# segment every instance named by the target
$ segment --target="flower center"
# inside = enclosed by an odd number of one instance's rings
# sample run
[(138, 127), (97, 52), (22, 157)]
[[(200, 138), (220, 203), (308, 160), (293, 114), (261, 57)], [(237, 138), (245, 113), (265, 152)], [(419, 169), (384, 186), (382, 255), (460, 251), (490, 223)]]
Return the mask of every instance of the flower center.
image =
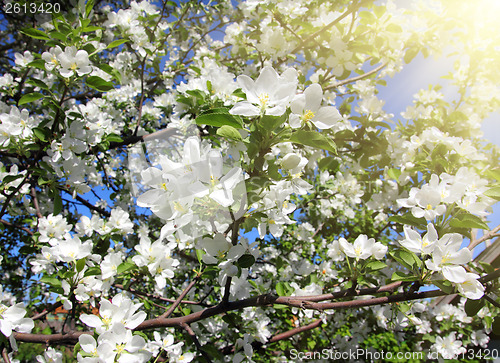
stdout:
[(302, 120), (306, 122), (314, 118), (315, 114), (311, 110), (307, 110), (305, 114), (303, 115)]
[(263, 106), (264, 108), (269, 100), (269, 95), (266, 93), (262, 93), (264, 94), (259, 95), (259, 100), (261, 104), (262, 108)]

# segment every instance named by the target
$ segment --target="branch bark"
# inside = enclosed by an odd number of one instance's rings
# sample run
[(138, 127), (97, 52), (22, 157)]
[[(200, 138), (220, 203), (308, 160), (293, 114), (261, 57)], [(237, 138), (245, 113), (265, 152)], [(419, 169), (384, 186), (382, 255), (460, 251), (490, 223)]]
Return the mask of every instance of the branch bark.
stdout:
[[(316, 302), (328, 299), (334, 299), (381, 293), (391, 293), (401, 286), (401, 282), (396, 282), (377, 288), (368, 288), (355, 291), (350, 289), (330, 294), (311, 296), (278, 296), (271, 294), (266, 294), (206, 308), (182, 317), (166, 318), (160, 317), (146, 320), (133, 330), (138, 331), (163, 327), (180, 327), (218, 315), (248, 307), (265, 307), (277, 304), (304, 309), (309, 309), (321, 311), (326, 310), (337, 310), (363, 307), (444, 296), (449, 294), (440, 290), (435, 290), (420, 292), (403, 292), (393, 295), (363, 299), (333, 302)], [(81, 334), (92, 334), (92, 332), (70, 332), (66, 334), (54, 334), (50, 335), (19, 333), (14, 333), (15, 339), (22, 342), (53, 343), (76, 343)], [(491, 281), (500, 277), (500, 268), (493, 272), (478, 279), (482, 284)], [(301, 331), (292, 330), (295, 334)], [(293, 334), (288, 332), (285, 334)]]

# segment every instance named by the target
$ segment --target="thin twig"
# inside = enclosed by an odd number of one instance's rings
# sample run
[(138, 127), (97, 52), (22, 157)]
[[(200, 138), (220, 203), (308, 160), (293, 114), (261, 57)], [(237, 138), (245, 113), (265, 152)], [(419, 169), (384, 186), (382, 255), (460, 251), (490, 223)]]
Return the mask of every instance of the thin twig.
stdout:
[[(122, 290), (128, 291), (136, 295), (142, 296), (159, 300), (165, 302), (169, 303), (173, 303), (177, 300), (175, 299), (165, 298), (157, 295), (145, 292), (140, 291), (130, 287), (126, 289), (123, 285), (119, 284), (113, 284), (113, 286)], [(207, 307), (211, 305), (209, 305), (201, 301), (199, 302), (187, 300), (183, 300), (182, 299), (181, 304), (198, 305), (203, 307)]]
[[(231, 210), (230, 214), (233, 221), (232, 225), (233, 225), (231, 238), (233, 247), (234, 246), (236, 246), (238, 241), (239, 226), (241, 221), (241, 219), (235, 220), (235, 218)], [(232, 281), (232, 277), (228, 275), (226, 281), (225, 285), (224, 294), (222, 299), (221, 304), (225, 304), (229, 301), (230, 291)]]
[(38, 200), (36, 191), (34, 187), (32, 187), (31, 190), (31, 195), (33, 199), (33, 204), (35, 208), (36, 214), (38, 218), (42, 218), (43, 216), (40, 209)]
[(22, 227), (7, 221), (3, 219), (0, 219), (0, 223), (1, 223), (7, 226), (15, 227), (16, 229), (20, 229), (25, 231), (26, 232), (30, 235), (32, 235), (35, 233), (29, 229), (25, 227)]
[(63, 306), (63, 303), (59, 301), (53, 304), (47, 308), (42, 311), (42, 312), (35, 315), (30, 319), (34, 320), (37, 320), (42, 318), (53, 311), (55, 311), (58, 307)]
[(500, 303), (499, 303), (487, 295), (484, 295), (484, 298), (493, 305), (498, 308), (500, 308)]
[(201, 275), (202, 274), (197, 274), (197, 275), (184, 290), (166, 312), (159, 317), (162, 318), (168, 318), (182, 301), (183, 299), (191, 289), (195, 286), (199, 279)]
[(7, 348), (3, 348), (2, 352), (2, 356), (4, 363), (9, 363), (11, 362), (8, 356), (8, 353)]
[(0, 212), (0, 219), (6, 212), (7, 208), (9, 205), (11, 200), (16, 196), (19, 191), (26, 183), (30, 177), (32, 172), (28, 172), (24, 178), (18, 186), (11, 192), (7, 195), (2, 208)]
[(387, 66), (387, 62), (383, 63), (377, 67), (361, 75), (354, 77), (341, 81), (338, 82), (334, 84), (323, 88), (324, 91), (339, 87), (346, 84), (358, 81), (359, 80), (363, 79), (381, 70), (385, 67)]
[[(289, 54), (294, 54), (298, 52), (304, 45), (309, 43), (313, 41), (316, 37), (334, 26), (350, 14), (356, 11), (366, 3), (370, 1), (361, 1), (357, 4), (355, 4), (348, 8), (345, 13), (344, 13), (329, 23), (319, 30), (312, 34), (306, 38), (291, 51), (290, 50)], [(278, 65), (282, 64), (285, 60), (279, 60)]]
[(476, 240), (470, 242), (469, 246), (467, 247), (471, 250), (478, 245), (483, 242), (491, 238), (495, 237), (497, 232), (500, 231), (500, 224), (493, 229), (488, 232), (480, 238)]

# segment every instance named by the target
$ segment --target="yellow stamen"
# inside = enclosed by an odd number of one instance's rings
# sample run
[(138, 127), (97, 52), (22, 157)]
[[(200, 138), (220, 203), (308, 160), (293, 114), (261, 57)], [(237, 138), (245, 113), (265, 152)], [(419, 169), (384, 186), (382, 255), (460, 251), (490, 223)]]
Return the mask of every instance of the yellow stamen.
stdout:
[(311, 110), (307, 110), (307, 112), (303, 115), (302, 119), (304, 120), (302, 121), (308, 121), (315, 117), (314, 111), (313, 113)]

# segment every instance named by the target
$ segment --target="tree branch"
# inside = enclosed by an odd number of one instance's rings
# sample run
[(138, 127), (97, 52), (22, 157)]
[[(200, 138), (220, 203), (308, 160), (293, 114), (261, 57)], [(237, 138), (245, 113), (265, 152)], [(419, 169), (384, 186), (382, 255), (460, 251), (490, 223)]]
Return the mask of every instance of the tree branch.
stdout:
[[(309, 43), (315, 39), (319, 35), (326, 31), (334, 26), (347, 16), (356, 11), (366, 3), (370, 2), (372, 0), (365, 0), (358, 3), (359, 4), (354, 4), (349, 7), (344, 13), (317, 31), (306, 38), (291, 51), (288, 53), (293, 54), (298, 52), (304, 45)], [(278, 65), (282, 64), (285, 60), (279, 60)]]
[[(114, 287), (127, 291), (128, 291), (136, 295), (142, 296), (159, 300), (165, 302), (169, 303), (173, 303), (177, 300), (175, 299), (166, 298), (145, 292), (140, 291), (130, 287), (126, 289), (123, 285), (119, 284), (113, 284)], [(180, 303), (182, 304), (197, 305), (204, 307), (208, 307), (209, 305), (205, 303), (187, 300), (182, 300)]]
[(359, 80), (363, 79), (381, 70), (385, 67), (387, 66), (387, 62), (383, 63), (377, 67), (361, 75), (340, 81), (332, 85), (323, 88), (324, 91), (339, 87), (346, 84), (358, 81)]
[[(224, 304), (219, 304), (185, 316), (172, 318), (157, 318), (146, 320), (133, 330), (138, 331), (163, 327), (181, 327), (185, 324), (189, 324), (231, 311), (243, 309), (247, 307), (265, 307), (277, 304), (304, 309), (309, 309), (321, 311), (326, 310), (338, 310), (352, 308), (356, 308), (422, 299), (450, 295), (440, 290), (435, 290), (420, 292), (404, 292), (387, 296), (336, 302), (316, 302), (312, 300), (331, 299), (333, 295), (335, 298), (350, 297), (347, 291), (351, 291), (352, 296), (359, 296), (363, 294), (368, 294), (392, 292), (401, 285), (401, 282), (396, 282), (377, 288), (370, 288), (357, 291), (347, 290), (331, 294), (304, 297), (298, 296), (278, 296), (270, 294), (266, 294)], [(48, 335), (40, 334), (14, 333), (15, 339), (22, 342), (51, 343), (76, 343), (80, 334), (92, 334), (92, 332), (70, 332), (66, 334), (54, 334)], [(500, 268), (493, 272), (478, 279), (482, 284), (500, 277)]]
[(0, 219), (0, 223), (4, 224), (4, 225), (12, 227), (23, 230), (29, 234), (29, 235), (33, 235), (35, 233), (29, 229), (28, 228), (19, 226), (7, 221), (3, 219)]
[(9, 360), (7, 348), (3, 348), (2, 351), (2, 356), (4, 363), (10, 363), (10, 358)]
[(53, 304), (52, 304), (47, 308), (42, 311), (42, 312), (35, 315), (30, 319), (37, 320), (42, 318), (51, 312), (57, 309), (58, 307), (63, 306), (63, 303), (59, 301)]
[(196, 284), (200, 278), (201, 274), (197, 274), (197, 275), (178, 297), (172, 305), (165, 313), (160, 316), (160, 318), (167, 318), (173, 313), (176, 308), (182, 301), (182, 300), (187, 294)]
[(31, 190), (31, 195), (33, 199), (33, 204), (35, 208), (37, 217), (40, 218), (44, 217), (43, 216), (40, 209), (38, 200), (36, 191), (34, 187), (32, 187)]
[(495, 237), (497, 232), (500, 231), (500, 225), (497, 226), (485, 234), (480, 238), (476, 240), (472, 241), (472, 239), (468, 247), (471, 250), (478, 245), (483, 242), (491, 238)]

